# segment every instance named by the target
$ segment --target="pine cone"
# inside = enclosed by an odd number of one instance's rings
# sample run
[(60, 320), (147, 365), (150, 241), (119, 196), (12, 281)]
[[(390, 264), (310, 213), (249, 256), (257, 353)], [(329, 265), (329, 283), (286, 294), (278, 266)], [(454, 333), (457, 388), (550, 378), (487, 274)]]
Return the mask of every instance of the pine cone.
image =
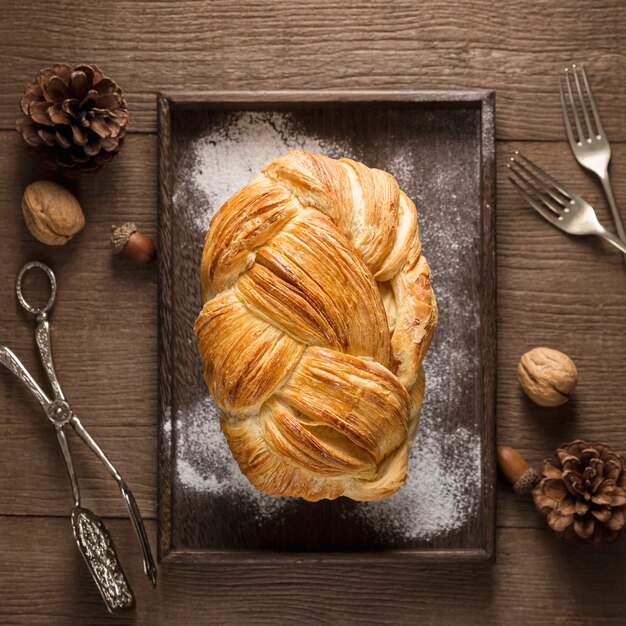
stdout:
[(618, 538), (626, 520), (626, 460), (603, 444), (576, 440), (557, 449), (554, 458), (543, 462), (540, 472), (542, 479), (532, 492), (535, 504), (540, 513), (546, 516), (548, 525), (565, 539), (576, 539), (596, 546), (603, 541), (612, 542)]
[(121, 90), (114, 81), (106, 77), (96, 65), (80, 65), (73, 70), (66, 64), (57, 64), (38, 72), (34, 81), (26, 85), (21, 104), (22, 111), (16, 120), (16, 128), (28, 145), (31, 153), (47, 167), (62, 170), (67, 176), (76, 176), (83, 172), (96, 172), (118, 152), (126, 132), (128, 121), (127, 105)]

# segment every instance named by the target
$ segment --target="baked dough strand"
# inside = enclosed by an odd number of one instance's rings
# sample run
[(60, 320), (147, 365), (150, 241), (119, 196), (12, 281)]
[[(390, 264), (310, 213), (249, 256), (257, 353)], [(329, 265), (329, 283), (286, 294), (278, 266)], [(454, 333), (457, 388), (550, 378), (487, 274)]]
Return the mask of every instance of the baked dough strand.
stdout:
[(205, 302), (194, 327), (208, 388), (221, 411), (221, 426), (235, 459), (252, 484), (265, 493), (315, 500), (345, 496), (358, 500), (378, 500), (393, 494), (405, 481), (409, 450), (415, 434), (424, 393), (423, 360), (437, 323), (437, 309), (429, 278), (429, 266), (421, 252), (416, 208), (390, 174), (348, 159), (335, 160), (298, 149), (274, 160), (256, 177), (238, 191), (217, 211), (207, 234), (201, 265), (202, 294)]

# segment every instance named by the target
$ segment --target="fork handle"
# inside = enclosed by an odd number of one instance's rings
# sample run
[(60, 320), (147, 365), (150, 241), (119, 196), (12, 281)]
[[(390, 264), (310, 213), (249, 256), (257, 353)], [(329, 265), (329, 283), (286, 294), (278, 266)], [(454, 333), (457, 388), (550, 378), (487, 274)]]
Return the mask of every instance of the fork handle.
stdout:
[[(603, 187), (613, 218), (617, 235), (622, 242), (626, 242), (626, 234), (620, 212), (619, 212), (610, 181), (608, 170), (607, 172), (599, 177)], [(626, 257), (624, 261), (626, 265)]]
[(596, 234), (603, 238), (617, 248), (626, 255), (626, 244), (612, 233), (603, 228)]

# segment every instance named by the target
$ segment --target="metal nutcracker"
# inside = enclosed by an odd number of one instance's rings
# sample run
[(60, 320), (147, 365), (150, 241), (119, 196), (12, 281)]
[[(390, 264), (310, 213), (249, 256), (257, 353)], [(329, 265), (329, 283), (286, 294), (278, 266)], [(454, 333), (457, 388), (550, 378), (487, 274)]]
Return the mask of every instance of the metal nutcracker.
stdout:
[[(35, 337), (41, 360), (53, 390), (53, 400), (48, 397), (14, 353), (8, 347), (0, 346), (0, 362), (5, 366), (25, 384), (37, 399), (54, 427), (71, 483), (74, 501), (71, 519), (75, 540), (108, 609), (111, 613), (134, 608), (134, 595), (120, 564), (110, 535), (102, 520), (91, 511), (81, 506), (79, 486), (66, 436), (66, 426), (71, 426), (79, 437), (99, 459), (117, 483), (142, 550), (144, 572), (155, 587), (156, 583), (156, 569), (145, 530), (137, 504), (130, 490), (119, 473), (82, 424), (66, 400), (56, 374), (52, 358), (50, 331), (48, 315), (56, 297), (56, 278), (51, 269), (41, 262), (33, 261), (23, 266), (17, 277), (16, 290), (18, 301), (25, 310), (35, 316), (37, 322)], [(51, 288), (50, 298), (43, 308), (32, 306), (25, 299), (22, 290), (22, 281), (25, 273), (34, 268), (39, 268), (47, 274)]]

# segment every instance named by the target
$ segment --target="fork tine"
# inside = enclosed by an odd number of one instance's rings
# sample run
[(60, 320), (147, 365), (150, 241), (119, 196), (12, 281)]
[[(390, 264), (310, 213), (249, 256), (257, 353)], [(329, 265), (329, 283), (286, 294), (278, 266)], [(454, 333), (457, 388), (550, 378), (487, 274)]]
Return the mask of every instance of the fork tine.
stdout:
[(561, 215), (564, 208), (561, 204), (556, 204), (543, 192), (527, 178), (517, 168), (520, 164), (511, 159), (512, 163), (509, 163), (509, 172), (517, 177), (519, 183), (524, 183), (523, 187), (529, 195), (533, 196), (547, 208), (556, 215)]
[(543, 217), (548, 221), (554, 225), (558, 225), (557, 221), (557, 217), (550, 211), (528, 194), (524, 188), (520, 185), (517, 182), (513, 177), (509, 176), (510, 182), (515, 186), (518, 191), (531, 206)]
[(569, 200), (575, 200), (577, 196), (562, 183), (549, 174), (535, 163), (522, 154), (516, 151), (516, 156), (523, 161), (534, 170), (539, 175), (550, 181), (559, 192)]
[(514, 161), (513, 164), (509, 164), (509, 169), (510, 173), (517, 177), (518, 181), (524, 183), (524, 188), (528, 195), (532, 196), (544, 206), (554, 213), (556, 216), (561, 215), (563, 207), (556, 205), (550, 200), (526, 178), (513, 166), (517, 164)]
[(572, 111), (572, 115), (575, 123), (578, 135), (578, 141), (583, 142), (583, 134), (580, 119), (576, 105), (570, 80), (568, 68), (565, 68), (565, 74), (566, 84), (569, 97), (569, 103)]
[(573, 70), (577, 92), (579, 97), (580, 107), (581, 107), (588, 133), (587, 137), (590, 138), (594, 136), (594, 132), (592, 128), (584, 96), (582, 91), (578, 73), (578, 68), (574, 63)]
[[(560, 196), (555, 193), (555, 188), (549, 185), (521, 162), (511, 158), (511, 160), (516, 166), (520, 168), (538, 185), (556, 202), (563, 208), (566, 208), (569, 204), (569, 196), (566, 201), (563, 199), (564, 195), (563, 193), (559, 192)], [(557, 188), (556, 191), (560, 191)], [(519, 156), (524, 156), (517, 154)]]
[(585, 66), (581, 65), (583, 80), (593, 114), (596, 126), (598, 136), (605, 135), (604, 131), (596, 104), (586, 72)]
[(560, 96), (563, 114), (563, 118), (569, 143), (572, 147), (576, 144), (576, 140), (574, 136), (571, 124), (569, 111), (566, 103), (565, 98), (563, 86), (563, 80), (559, 77), (559, 84)]

